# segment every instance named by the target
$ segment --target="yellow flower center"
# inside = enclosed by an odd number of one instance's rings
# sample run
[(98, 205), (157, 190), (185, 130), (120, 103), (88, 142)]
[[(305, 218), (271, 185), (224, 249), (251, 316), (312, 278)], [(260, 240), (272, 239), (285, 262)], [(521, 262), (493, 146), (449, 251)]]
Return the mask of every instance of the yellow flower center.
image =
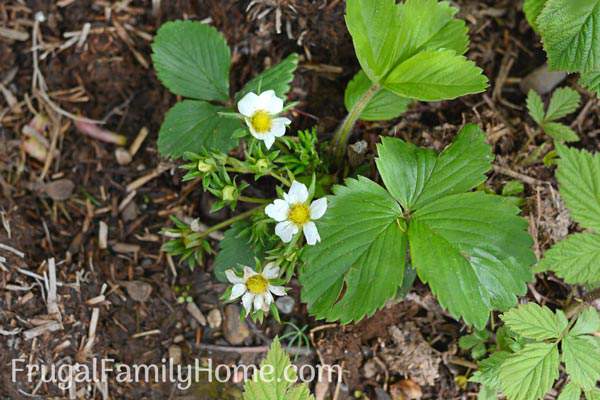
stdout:
[(271, 115), (267, 112), (263, 110), (258, 110), (251, 118), (251, 124), (257, 133), (266, 133), (270, 131), (272, 127), (272, 119)]
[(288, 216), (288, 219), (298, 226), (302, 226), (303, 225), (310, 220), (310, 212), (309, 208), (306, 204), (298, 203), (291, 206)]
[(258, 294), (262, 294), (266, 292), (269, 284), (266, 278), (261, 275), (255, 275), (251, 277), (246, 281), (246, 286), (249, 291), (253, 294), (257, 295)]

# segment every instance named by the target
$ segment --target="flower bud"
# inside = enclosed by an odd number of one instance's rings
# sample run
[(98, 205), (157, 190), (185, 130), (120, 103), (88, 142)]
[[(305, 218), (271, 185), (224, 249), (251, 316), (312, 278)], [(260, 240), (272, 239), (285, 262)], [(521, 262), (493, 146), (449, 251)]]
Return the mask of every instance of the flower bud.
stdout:
[(229, 185), (225, 187), (224, 187), (222, 191), (222, 196), (223, 200), (228, 201), (232, 201), (236, 200), (236, 188), (233, 186)]
[(207, 173), (215, 171), (215, 169), (216, 169), (214, 165), (207, 163), (203, 161), (199, 161), (198, 164), (198, 169), (200, 172)]
[(263, 172), (267, 170), (269, 166), (269, 164), (268, 160), (264, 159), (260, 159), (256, 162), (256, 166), (257, 170)]

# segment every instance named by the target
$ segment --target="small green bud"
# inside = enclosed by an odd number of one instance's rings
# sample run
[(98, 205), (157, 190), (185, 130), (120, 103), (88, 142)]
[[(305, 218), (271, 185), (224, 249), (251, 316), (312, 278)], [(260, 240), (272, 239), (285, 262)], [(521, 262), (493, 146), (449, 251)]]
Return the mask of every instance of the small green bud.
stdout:
[(268, 160), (264, 159), (260, 159), (256, 162), (256, 166), (259, 171), (264, 171), (268, 169), (269, 165), (269, 164)]
[(236, 188), (233, 186), (229, 185), (225, 187), (224, 187), (222, 191), (222, 196), (223, 200), (228, 201), (234, 201), (236, 198)]
[(207, 173), (215, 171), (215, 169), (216, 169), (214, 165), (207, 163), (201, 160), (201, 161), (198, 162), (198, 169), (200, 172)]

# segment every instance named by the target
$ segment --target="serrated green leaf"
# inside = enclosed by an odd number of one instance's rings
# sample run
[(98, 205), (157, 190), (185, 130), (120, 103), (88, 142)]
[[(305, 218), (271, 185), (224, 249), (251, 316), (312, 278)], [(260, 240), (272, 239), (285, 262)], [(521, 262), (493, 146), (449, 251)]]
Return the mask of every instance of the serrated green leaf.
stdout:
[(552, 271), (566, 282), (570, 284), (590, 284), (600, 282), (600, 265), (598, 261), (600, 258), (600, 235), (588, 233), (578, 233), (569, 236), (565, 239), (559, 242), (546, 252), (536, 271)]
[(594, 390), (586, 391), (585, 392), (585, 396), (586, 400), (600, 400), (600, 390), (598, 389), (592, 389)]
[(488, 79), (473, 62), (451, 50), (445, 50), (435, 51), (427, 50), (418, 53), (400, 64), (390, 72), (383, 83), (385, 88), (400, 96), (426, 101), (435, 101), (453, 99), (464, 95), (483, 92), (488, 86)]
[(261, 258), (263, 250), (250, 244), (250, 226), (248, 222), (243, 221), (234, 223), (229, 229), (224, 232), (224, 236), (219, 245), (219, 251), (213, 263), (213, 271), (217, 279), (222, 282), (228, 282), (224, 271), (231, 269), (241, 271), (241, 266), (248, 266), (253, 267), (255, 263), (255, 258)]
[(479, 391), (478, 395), (477, 400), (497, 400), (498, 398), (497, 390), (484, 385), (482, 385)]
[(204, 149), (215, 150), (223, 152), (227, 152), (238, 144), (238, 140), (233, 137), (233, 133), (241, 127), (241, 122), (236, 119), (222, 117), (218, 113), (226, 110), (225, 108), (216, 106), (203, 101), (185, 100), (175, 104), (167, 113), (159, 133), (158, 148), (161, 155), (166, 157), (179, 158), (186, 152), (199, 152)]
[(269, 351), (266, 357), (261, 364), (260, 371), (256, 373), (251, 380), (247, 380), (244, 386), (243, 400), (280, 400), (284, 399), (295, 400), (315, 400), (308, 390), (306, 384), (296, 385), (297, 375), (296, 371), (291, 365), (290, 358), (282, 348), (277, 337), (273, 342)]
[(580, 140), (580, 139), (576, 132), (569, 127), (560, 123), (552, 122), (546, 122), (541, 126), (544, 132), (558, 142), (576, 142)]
[(538, 31), (537, 20), (538, 16), (540, 15), (547, 1), (548, 0), (525, 0), (523, 7), (523, 10), (529, 23), (535, 31)]
[(532, 343), (524, 346), (522, 350), (512, 355), (502, 364), (499, 374), (502, 390), (509, 400), (540, 400), (552, 387), (559, 374), (559, 353), (556, 345), (552, 343)]
[[(370, 100), (360, 115), (360, 119), (368, 121), (380, 121), (389, 120), (397, 117), (406, 111), (412, 100), (401, 97), (387, 90), (382, 89)], [(371, 88), (372, 84), (366, 75), (361, 69), (349, 83), (345, 92), (345, 105), (347, 110), (350, 111), (358, 100)]]
[(163, 24), (159, 29), (152, 45), (152, 58), (158, 77), (167, 88), (175, 94), (196, 99), (209, 101), (214, 100), (225, 101), (229, 100), (229, 70), (231, 62), (230, 51), (224, 38), (214, 27), (194, 21), (174, 21)]
[(594, 388), (600, 376), (600, 347), (598, 344), (598, 339), (592, 336), (582, 335), (576, 336), (569, 333), (562, 342), (562, 355), (566, 370), (571, 380), (584, 389), (588, 390)]
[(433, 50), (444, 49), (453, 50), (458, 54), (464, 54), (467, 52), (469, 45), (468, 28), (463, 20), (453, 19), (436, 34), (430, 39), (426, 43), (424, 47), (426, 49)]
[(580, 77), (579, 83), (583, 86), (588, 90), (594, 93), (598, 96), (600, 96), (600, 71), (592, 71), (594, 72), (582, 73)]
[(536, 260), (531, 250), (532, 241), (527, 232), (527, 221), (517, 216), (519, 210), (500, 197), (476, 192), (447, 196), (425, 206), (414, 213), (409, 226), (409, 240), (412, 263), (422, 281), (428, 283), (441, 304), (455, 317), (463, 317), (466, 322), (481, 330), (485, 327), (491, 310), (496, 309), (505, 310), (516, 304), (517, 296), (526, 294), (526, 283), (533, 278), (529, 266)]
[(404, 209), (412, 210), (447, 195), (460, 193), (473, 189), (486, 180), (485, 174), (491, 169), (491, 163), (493, 159), (491, 148), (485, 141), (485, 135), (477, 125), (468, 124), (458, 134), (453, 143), (437, 156), (433, 150), (420, 148), (399, 139), (386, 137), (382, 138), (382, 144), (378, 145), (378, 157), (376, 161), (377, 167), (388, 190), (400, 203)]
[(528, 303), (512, 309), (505, 313), (501, 317), (504, 322), (512, 331), (521, 336), (526, 338), (538, 340), (556, 339), (560, 337), (569, 324), (562, 312), (555, 313), (545, 306), (542, 307), (534, 303)]
[(500, 389), (499, 371), (504, 361), (510, 357), (510, 353), (504, 351), (500, 351), (494, 353), (487, 358), (479, 362), (479, 368), (473, 375), (469, 381), (480, 383), (496, 390)]
[(568, 384), (564, 386), (558, 398), (558, 400), (580, 400), (582, 392), (578, 385), (572, 382), (569, 382)]
[(317, 245), (306, 248), (303, 257), (306, 267), (300, 277), (302, 288), (302, 300), (307, 303), (311, 314), (327, 320), (339, 320), (343, 323), (359, 320), (371, 314), (384, 305), (385, 301), (395, 295), (403, 280), (406, 251), (406, 235), (400, 207), (382, 187), (364, 177), (360, 176), (358, 180), (348, 179), (345, 186), (334, 186), (335, 196), (331, 197), (327, 212), (323, 218), (317, 222), (322, 241)]
[(560, 88), (555, 91), (552, 96), (546, 114), (545, 121), (554, 121), (562, 118), (576, 111), (580, 105), (581, 97), (578, 92), (568, 87)]
[(600, 316), (597, 310), (593, 307), (589, 307), (580, 313), (580, 314), (574, 326), (568, 334), (575, 336), (582, 335), (590, 335), (596, 333), (600, 331)]
[(561, 145), (557, 145), (557, 152), (560, 158), (557, 162), (558, 168), (556, 175), (558, 180), (560, 194), (570, 212), (572, 218), (583, 227), (595, 230), (600, 233), (600, 155), (593, 155), (588, 151), (569, 148)]
[(543, 123), (545, 116), (544, 105), (542, 99), (538, 93), (531, 89), (528, 94), (527, 101), (528, 112), (532, 118), (536, 123), (540, 125)]
[(299, 58), (298, 54), (293, 53), (279, 63), (267, 69), (247, 83), (240, 92), (236, 93), (236, 99), (240, 99), (246, 94), (250, 92), (258, 93), (267, 91), (268, 90), (274, 90), (278, 97), (285, 98), (290, 88), (290, 84), (294, 77), (294, 73), (298, 65)]
[(548, 58), (549, 65), (552, 69), (573, 72), (588, 72), (600, 70), (600, 35), (596, 32), (600, 31), (600, 0), (548, 0), (537, 20), (539, 29)]

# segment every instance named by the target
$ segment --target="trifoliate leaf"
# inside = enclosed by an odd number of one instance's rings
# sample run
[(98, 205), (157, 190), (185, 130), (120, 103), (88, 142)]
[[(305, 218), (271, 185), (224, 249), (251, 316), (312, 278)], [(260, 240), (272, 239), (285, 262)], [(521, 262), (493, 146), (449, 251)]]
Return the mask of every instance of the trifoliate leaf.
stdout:
[(523, 10), (529, 23), (535, 31), (538, 31), (538, 27), (536, 22), (538, 17), (542, 11), (547, 1), (548, 0), (525, 0), (523, 7)]
[(255, 373), (251, 380), (247, 380), (244, 386), (243, 400), (280, 400), (284, 399), (295, 400), (315, 400), (308, 390), (306, 384), (294, 385), (297, 378), (296, 370), (292, 366), (289, 357), (282, 348), (277, 337), (273, 342), (269, 351), (266, 357), (261, 364), (259, 372)]
[(261, 258), (262, 254), (262, 249), (258, 246), (250, 244), (250, 224), (244, 221), (235, 223), (227, 230), (224, 232), (224, 236), (219, 245), (219, 251), (213, 263), (213, 271), (217, 279), (222, 282), (228, 282), (224, 271), (231, 269), (241, 271), (241, 266), (248, 266), (253, 267), (255, 263), (255, 258)]
[(526, 345), (519, 352), (512, 355), (502, 364), (499, 374), (502, 390), (509, 400), (540, 400), (552, 387), (559, 374), (559, 353), (556, 344), (552, 343), (532, 343)]
[(464, 95), (482, 92), (488, 87), (488, 80), (479, 67), (465, 57), (449, 50), (432, 51), (428, 50), (420, 52), (403, 62), (391, 71), (383, 83), (385, 88), (400, 96), (426, 101), (433, 101), (453, 99)]
[(581, 74), (579, 82), (584, 87), (591, 92), (595, 93), (598, 96), (600, 96), (600, 71), (590, 72)]
[(600, 282), (600, 265), (598, 261), (600, 258), (600, 235), (588, 233), (578, 233), (569, 236), (556, 244), (545, 253), (544, 257), (536, 269), (538, 272), (550, 270), (570, 284), (590, 284)]
[(486, 326), (490, 311), (496, 309), (505, 310), (516, 304), (517, 296), (526, 294), (526, 283), (533, 278), (529, 266), (536, 260), (531, 250), (532, 241), (527, 232), (527, 221), (517, 216), (519, 210), (500, 197), (477, 192), (446, 196), (416, 211), (412, 216), (409, 227), (409, 240), (412, 263), (422, 281), (428, 283), (441, 304), (455, 317), (463, 317), (466, 322), (481, 330)]
[(300, 278), (302, 286), (302, 300), (307, 303), (311, 314), (327, 320), (339, 320), (343, 323), (359, 320), (371, 314), (384, 305), (385, 301), (394, 296), (403, 280), (406, 251), (406, 230), (400, 207), (382, 187), (362, 176), (358, 180), (348, 179), (345, 186), (333, 187), (335, 196), (331, 197), (327, 212), (317, 224), (322, 241), (318, 244), (305, 249), (303, 256), (306, 267)]
[(458, 54), (464, 54), (467, 52), (469, 45), (468, 28), (466, 25), (465, 21), (457, 19), (453, 19), (436, 34), (431, 39), (430, 38), (422, 48), (432, 50), (444, 49), (453, 50)]
[(203, 101), (185, 100), (176, 104), (167, 113), (159, 133), (158, 148), (161, 155), (166, 157), (179, 158), (186, 152), (199, 152), (203, 149), (215, 150), (223, 152), (227, 152), (237, 145), (238, 139), (233, 138), (233, 133), (242, 126), (240, 120), (236, 119), (223, 117), (217, 114), (228, 110)]
[(594, 334), (600, 331), (600, 316), (597, 310), (593, 307), (589, 307), (582, 311), (579, 315), (577, 320), (574, 326), (568, 334), (575, 336), (584, 335), (589, 335)]
[(558, 400), (580, 400), (582, 392), (580, 387), (576, 384), (572, 382), (569, 382), (568, 384), (564, 386), (558, 398)]
[(580, 139), (576, 132), (569, 127), (560, 123), (552, 122), (546, 122), (541, 125), (544, 132), (558, 142), (576, 142), (580, 140)]
[(556, 339), (560, 337), (569, 324), (564, 314), (560, 310), (555, 313), (551, 311), (548, 307), (542, 307), (534, 303), (529, 303), (510, 310), (502, 315), (502, 319), (507, 326), (515, 333), (526, 338), (538, 340)]
[(494, 353), (487, 358), (479, 362), (479, 368), (471, 377), (470, 381), (480, 383), (491, 388), (499, 390), (500, 388), (499, 372), (503, 362), (509, 358), (511, 354), (505, 351), (500, 351)]
[(433, 150), (420, 148), (399, 139), (384, 137), (378, 148), (379, 156), (376, 161), (377, 167), (386, 186), (394, 198), (400, 202), (404, 209), (412, 210), (447, 195), (465, 192), (478, 186), (487, 179), (485, 175), (491, 168), (493, 157), (491, 147), (485, 142), (485, 135), (477, 125), (468, 124), (458, 134), (453, 143), (437, 156)]
[(560, 193), (573, 219), (585, 228), (593, 229), (600, 233), (600, 155), (593, 155), (588, 151), (569, 148), (561, 145), (557, 145), (557, 152), (560, 158), (557, 162), (558, 168), (556, 175), (558, 180)]
[[(381, 121), (396, 118), (406, 111), (412, 100), (401, 97), (385, 89), (380, 89), (380, 91), (372, 97), (360, 115), (360, 119), (368, 121), (373, 121), (377, 120)], [(373, 85), (369, 79), (363, 71), (359, 71), (349, 83), (345, 92), (345, 106), (349, 112), (360, 99)]]
[(568, 87), (560, 88), (555, 91), (552, 96), (546, 114), (545, 121), (554, 121), (562, 118), (576, 111), (580, 104), (581, 98), (578, 92)]
[(274, 90), (278, 97), (285, 98), (290, 88), (290, 84), (294, 77), (294, 73), (298, 65), (299, 56), (297, 54), (293, 53), (279, 63), (267, 69), (247, 83), (240, 92), (236, 93), (236, 99), (240, 99), (249, 92), (260, 93), (270, 90)]
[(562, 342), (562, 355), (566, 370), (569, 375), (571, 380), (582, 388), (588, 390), (594, 388), (600, 376), (600, 346), (596, 337), (587, 335), (582, 335), (576, 336), (569, 333)]
[(229, 70), (231, 62), (230, 51), (224, 38), (216, 29), (208, 25), (193, 21), (174, 21), (163, 24), (159, 30), (152, 45), (152, 59), (158, 76), (161, 81), (169, 90), (175, 94), (196, 99), (209, 101), (214, 100), (225, 101), (229, 100)]
[(545, 116), (544, 105), (542, 99), (538, 93), (531, 89), (528, 94), (527, 101), (528, 112), (532, 118), (536, 123), (540, 125), (543, 123)]
[(573, 72), (588, 72), (600, 70), (600, 37), (597, 33), (600, 29), (600, 0), (548, 0), (537, 20), (538, 26), (548, 58), (549, 65), (552, 69)]

